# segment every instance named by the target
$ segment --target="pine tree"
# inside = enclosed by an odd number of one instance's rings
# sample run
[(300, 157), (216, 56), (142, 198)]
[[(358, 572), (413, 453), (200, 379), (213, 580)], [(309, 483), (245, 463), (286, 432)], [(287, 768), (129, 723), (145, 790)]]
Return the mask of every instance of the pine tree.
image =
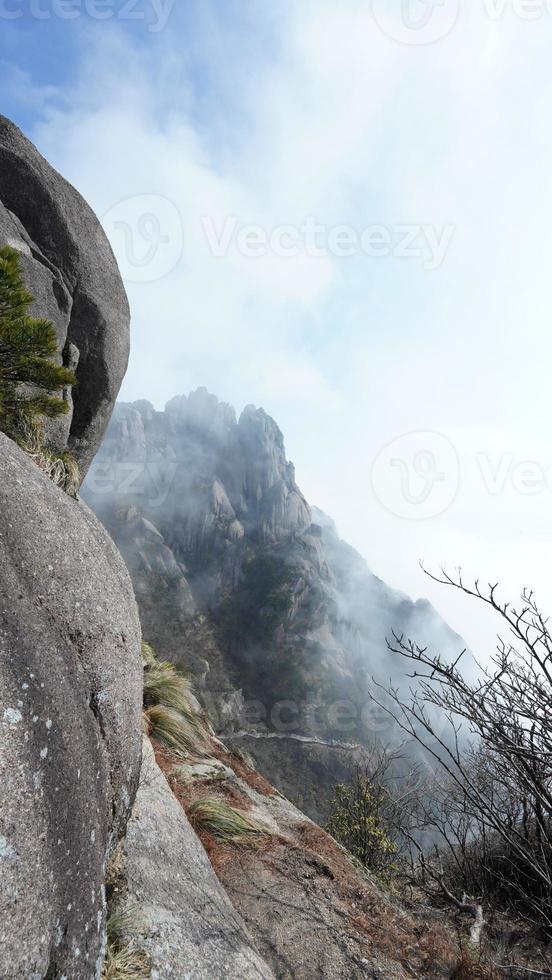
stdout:
[(55, 418), (68, 412), (68, 403), (55, 394), (63, 387), (77, 383), (72, 371), (55, 363), (54, 359), (58, 352), (57, 339), (53, 324), (49, 320), (30, 317), (28, 310), (33, 298), (25, 288), (21, 271), (19, 254), (12, 247), (0, 247), (0, 430), (16, 441), (21, 441), (26, 427), (42, 416)]

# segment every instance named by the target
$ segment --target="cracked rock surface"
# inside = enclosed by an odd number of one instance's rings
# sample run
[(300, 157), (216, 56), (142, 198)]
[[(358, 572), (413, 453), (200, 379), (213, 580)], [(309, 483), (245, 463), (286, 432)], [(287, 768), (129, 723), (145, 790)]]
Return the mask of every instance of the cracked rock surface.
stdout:
[(0, 951), (0, 980), (37, 980), (42, 977), (90, 980), (98, 975), (105, 934), (104, 870), (107, 857), (124, 831), (138, 782), (141, 752), (142, 663), (140, 653), (140, 628), (131, 583), (118, 551), (90, 510), (55, 487), (15, 444), (0, 433), (0, 755)]

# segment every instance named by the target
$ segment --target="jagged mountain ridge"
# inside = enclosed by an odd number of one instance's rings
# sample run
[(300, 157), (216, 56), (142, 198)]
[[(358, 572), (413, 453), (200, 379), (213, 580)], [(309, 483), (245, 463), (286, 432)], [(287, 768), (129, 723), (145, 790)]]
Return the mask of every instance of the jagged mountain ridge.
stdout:
[[(412, 601), (373, 576), (362, 557), (339, 538), (332, 521), (306, 501), (297, 484), (293, 465), (287, 461), (282, 433), (265, 411), (248, 406), (237, 420), (234, 410), (201, 388), (193, 394), (172, 399), (161, 413), (145, 401), (117, 405), (106, 437), (85, 486), (85, 497), (107, 526), (126, 559), (137, 593), (145, 635), (155, 644), (161, 656), (188, 665), (219, 732), (273, 731), (285, 736), (304, 735), (323, 741), (368, 744), (376, 737), (390, 739), (389, 721), (376, 712), (368, 694), (373, 673), (385, 680), (395, 667), (386, 650), (385, 637), (394, 629), (457, 652), (462, 643), (425, 600)], [(306, 807), (299, 786), (323, 768), (312, 749), (304, 749), (305, 773), (298, 775), (297, 746), (289, 747), (292, 773), (280, 772), (285, 739), (278, 742), (279, 765), (275, 766), (275, 745), (246, 738), (243, 743), (281, 788)], [(311, 804), (309, 812), (319, 818), (322, 812)], [(331, 775), (342, 776), (341, 762)]]

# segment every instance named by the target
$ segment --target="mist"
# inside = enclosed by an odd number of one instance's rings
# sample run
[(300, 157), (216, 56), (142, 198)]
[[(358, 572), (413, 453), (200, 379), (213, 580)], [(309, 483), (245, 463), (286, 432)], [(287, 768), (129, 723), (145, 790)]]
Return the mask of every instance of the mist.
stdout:
[[(309, 505), (299, 487), (278, 426), (264, 411), (249, 405), (237, 420), (233, 408), (202, 389), (171, 399), (162, 413), (145, 401), (118, 404), (102, 447), (87, 478), (83, 492), (120, 547), (130, 569), (141, 610), (146, 639), (150, 630), (163, 656), (192, 670), (200, 693), (221, 729), (275, 732), (365, 743), (396, 738), (390, 719), (373, 704), (374, 684), (393, 684), (406, 694), (411, 684), (399, 659), (388, 652), (386, 640), (394, 633), (410, 637), (453, 661), (466, 646), (423, 597), (414, 601), (377, 579), (361, 556), (341, 539), (331, 518)], [(208, 631), (210, 652), (195, 658)]]

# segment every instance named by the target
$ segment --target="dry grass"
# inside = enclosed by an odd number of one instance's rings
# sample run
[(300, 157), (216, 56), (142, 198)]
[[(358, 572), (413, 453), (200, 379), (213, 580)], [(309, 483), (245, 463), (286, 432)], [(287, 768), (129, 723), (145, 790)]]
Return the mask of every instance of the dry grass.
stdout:
[(264, 796), (279, 796), (278, 792), (268, 781), (268, 780), (257, 771), (253, 769), (235, 752), (227, 752), (219, 746), (213, 745), (211, 754), (233, 770), (235, 774), (245, 782), (248, 786)]
[(119, 846), (112, 856), (107, 866), (105, 882), (108, 911), (106, 927), (107, 935), (107, 948), (100, 980), (148, 980), (151, 976), (148, 957), (137, 945), (132, 935), (136, 927), (137, 907), (129, 906), (123, 908), (121, 901), (127, 889), (123, 851)]
[(476, 954), (472, 955), (464, 951), (461, 955), (454, 971), (451, 976), (451, 980), (502, 980), (504, 973), (493, 967), (486, 959), (483, 954)]
[(79, 488), (81, 477), (79, 467), (73, 455), (68, 450), (58, 455), (44, 448), (44, 429), (42, 420), (38, 418), (21, 420), (20, 425), (20, 435), (18, 441), (19, 445), (33, 461), (52, 482), (71, 496), (75, 496)]
[(58, 455), (43, 450), (37, 453), (27, 453), (30, 457), (52, 482), (71, 496), (75, 496), (80, 484), (80, 471), (77, 463), (72, 454), (68, 452)]
[(106, 925), (108, 942), (115, 943), (123, 941), (132, 928), (135, 914), (135, 910), (131, 908), (125, 909), (120, 906), (111, 909), (108, 916)]
[(150, 706), (144, 713), (144, 718), (147, 734), (173, 751), (178, 758), (187, 758), (200, 752), (203, 744), (203, 739), (197, 727), (181, 714), (174, 710), (159, 704)]
[(272, 836), (271, 830), (253, 819), (248, 814), (233, 807), (221, 800), (209, 797), (205, 797), (195, 801), (188, 807), (187, 812), (190, 821), (198, 833), (205, 832), (210, 833), (219, 843), (253, 843), (261, 837)]
[(146, 643), (142, 643), (142, 652), (144, 667), (144, 726), (149, 736), (157, 740), (177, 754), (181, 758), (199, 754), (205, 745), (207, 736), (206, 726), (193, 693), (189, 680), (168, 661), (159, 661), (152, 647)]
[(151, 972), (147, 956), (130, 942), (114, 945), (108, 942), (102, 973), (102, 980), (149, 980)]
[(163, 705), (173, 709), (183, 715), (192, 723), (198, 725), (199, 721), (197, 704), (188, 679), (169, 662), (157, 660), (148, 645), (144, 644), (146, 651), (143, 655), (145, 664), (144, 675), (144, 707), (155, 705)]
[(326, 866), (324, 873), (330, 872), (335, 899), (347, 909), (350, 931), (364, 941), (368, 939), (371, 945), (392, 961), (396, 960), (417, 976), (432, 979), (448, 977), (458, 960), (458, 945), (447, 929), (440, 924), (432, 922), (415, 922), (387, 897), (369, 875), (358, 871), (345, 851), (340, 848), (331, 836), (317, 826), (307, 822), (296, 828), (298, 850)]
[(107, 925), (107, 945), (106, 954), (102, 971), (102, 980), (148, 980), (152, 976), (148, 958), (144, 952), (138, 948), (132, 939), (127, 937), (132, 928), (134, 917), (134, 909), (123, 909), (115, 907), (108, 916)]
[(120, 845), (112, 855), (106, 868), (105, 881), (106, 897), (109, 910), (115, 901), (120, 901), (121, 897), (125, 894), (127, 887), (123, 852)]

